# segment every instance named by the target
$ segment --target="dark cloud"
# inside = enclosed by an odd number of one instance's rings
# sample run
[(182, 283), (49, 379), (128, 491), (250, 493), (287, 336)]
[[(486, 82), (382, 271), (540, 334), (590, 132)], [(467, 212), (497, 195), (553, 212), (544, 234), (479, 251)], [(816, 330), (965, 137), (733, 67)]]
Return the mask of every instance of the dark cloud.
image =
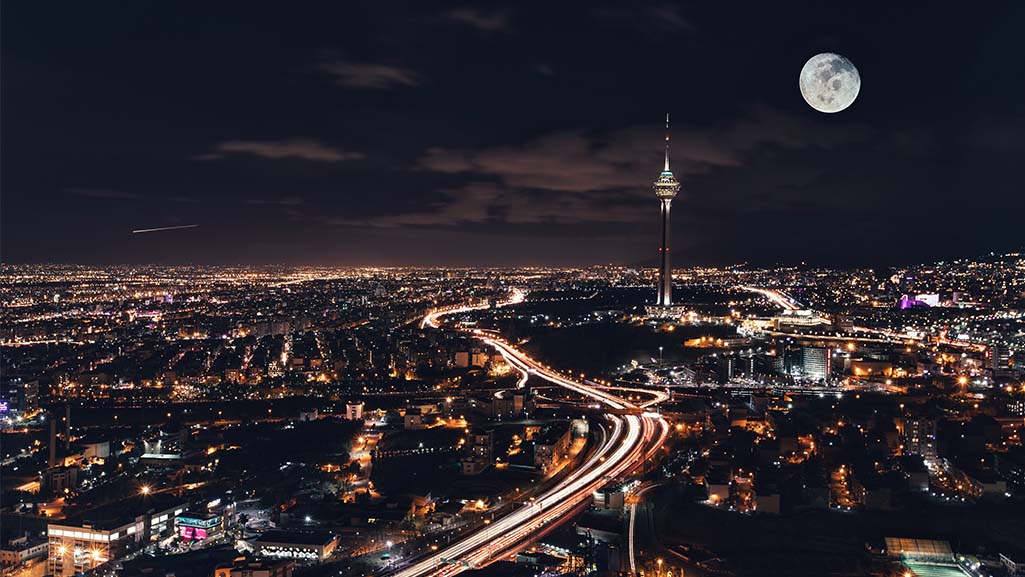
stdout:
[(488, 11), (469, 8), (452, 9), (446, 16), (452, 21), (461, 24), (469, 26), (483, 32), (493, 32), (507, 30), (509, 27), (509, 12), (504, 10)]
[(195, 198), (181, 195), (167, 195), (163, 194), (155, 195), (145, 195), (134, 192), (112, 189), (100, 189), (76, 187), (69, 187), (64, 190), (76, 196), (88, 198), (101, 199), (143, 201), (143, 200), (152, 201), (182, 203), (194, 203), (199, 201)]
[(132, 200), (143, 198), (142, 196), (136, 193), (119, 190), (109, 189), (95, 189), (74, 187), (70, 187), (65, 190), (75, 195), (88, 198), (107, 199)]
[(213, 147), (211, 152), (194, 157), (199, 160), (215, 160), (223, 158), (229, 155), (249, 155), (271, 159), (300, 159), (321, 162), (338, 162), (363, 159), (365, 155), (358, 152), (347, 151), (326, 145), (313, 139), (289, 139), (287, 140), (231, 140), (220, 142)]
[(552, 77), (556, 76), (556, 71), (552, 65), (545, 63), (543, 63), (536, 66), (535, 69), (537, 73), (543, 76)]
[(516, 226), (545, 224), (550, 225), (577, 225), (587, 223), (610, 223), (637, 222), (650, 215), (648, 208), (627, 195), (611, 192), (584, 192), (514, 189), (499, 184), (484, 182), (472, 182), (461, 188), (445, 191), (442, 200), (415, 211), (377, 216), (364, 219), (331, 219), (330, 223), (344, 226), (395, 227), (451, 227), (474, 223), (487, 223)]
[(654, 33), (671, 33), (675, 32), (692, 33), (696, 31), (694, 24), (685, 16), (677, 5), (664, 2), (640, 2), (611, 6), (600, 6), (593, 9), (592, 13), (599, 22), (622, 27), (628, 27), (647, 34)]
[(246, 199), (244, 204), (255, 205), (289, 206), (296, 206), (302, 204), (302, 199), (295, 197), (285, 197), (287, 198), (267, 199)]
[(352, 88), (367, 89), (386, 89), (400, 87), (410, 87), (419, 86), (422, 81), (420, 75), (406, 68), (384, 64), (338, 60), (321, 63), (320, 70), (332, 76), (339, 85)]
[[(428, 149), (417, 165), (424, 170), (489, 178), (501, 185), (501, 193), (473, 197), (478, 215), (487, 215), (507, 223), (536, 223), (627, 222), (648, 219), (650, 211), (637, 201), (650, 195), (648, 183), (657, 175), (663, 153), (660, 126), (644, 126), (593, 134), (565, 132), (543, 136), (519, 146), (508, 146), (479, 150), (450, 150), (436, 147)], [(750, 156), (762, 148), (779, 148), (793, 150), (813, 148), (826, 150), (867, 139), (871, 131), (858, 125), (846, 124), (825, 126), (763, 106), (757, 106), (747, 116), (720, 126), (700, 128), (679, 124), (674, 127), (671, 152), (673, 171), (685, 181), (689, 175), (702, 174), (719, 169), (743, 167)], [(449, 224), (447, 209), (454, 205), (464, 206), (468, 199), (461, 195), (450, 195), (448, 204), (427, 213), (439, 224)], [(392, 225), (408, 222), (407, 215), (384, 217)], [(414, 224), (429, 224), (423, 213), (417, 213)]]
[(1025, 117), (1005, 119), (990, 118), (979, 119), (970, 129), (969, 142), (973, 147), (1000, 153), (1013, 152), (1021, 154), (1025, 158)]
[(346, 226), (366, 226), (387, 228), (405, 226), (454, 226), (462, 224), (486, 222), (492, 218), (492, 208), (503, 196), (504, 192), (501, 188), (489, 183), (471, 183), (459, 189), (444, 191), (444, 200), (415, 211), (399, 214), (381, 215), (365, 219), (357, 220), (338, 218), (329, 220), (329, 223)]
[(696, 29), (693, 23), (685, 17), (684, 17), (678, 5), (666, 3), (659, 3), (646, 8), (647, 13), (649, 13), (655, 22), (659, 23), (662, 27), (677, 31), (690, 32), (694, 32)]

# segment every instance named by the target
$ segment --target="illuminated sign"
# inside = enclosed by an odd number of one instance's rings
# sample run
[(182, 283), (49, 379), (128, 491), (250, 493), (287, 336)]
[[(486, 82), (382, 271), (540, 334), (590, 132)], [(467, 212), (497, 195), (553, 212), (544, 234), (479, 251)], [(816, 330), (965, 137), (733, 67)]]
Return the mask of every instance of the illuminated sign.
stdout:
[(186, 526), (196, 528), (210, 529), (221, 524), (221, 516), (215, 516), (207, 518), (199, 518), (184, 516), (179, 516), (177, 520), (179, 526)]
[(182, 539), (199, 541), (204, 540), (208, 537), (208, 533), (206, 529), (196, 528), (189, 526), (180, 526), (180, 535)]
[(200, 518), (199, 517), (179, 516), (177, 520), (179, 536), (184, 540), (190, 540), (199, 541), (204, 540), (208, 537), (210, 533), (215, 531), (220, 527), (222, 520), (221, 516), (212, 516)]

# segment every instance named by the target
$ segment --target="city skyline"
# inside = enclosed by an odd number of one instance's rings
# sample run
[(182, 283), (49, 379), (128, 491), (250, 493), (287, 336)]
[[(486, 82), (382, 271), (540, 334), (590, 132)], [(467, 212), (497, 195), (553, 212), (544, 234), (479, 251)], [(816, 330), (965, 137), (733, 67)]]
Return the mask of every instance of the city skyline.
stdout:
[[(284, 14), (253, 8), (240, 19), (208, 6), (210, 20), (196, 19), (187, 7), (128, 6), (101, 16), (84, 7), (70, 7), (57, 16), (31, 5), (6, 6), (3, 40), (3, 262), (206, 264), (517, 266), (656, 265), (648, 183), (660, 160), (660, 114), (673, 111), (676, 174), (686, 183), (673, 231), (677, 267), (740, 263), (875, 267), (1020, 250), (1021, 183), (1023, 65), (1020, 59), (1022, 7), (1008, 3), (968, 15), (890, 7), (880, 15), (845, 7), (838, 13), (792, 7), (749, 7), (749, 17), (737, 21), (722, 8), (646, 3), (629, 12), (609, 5), (506, 8), (350, 6), (317, 14)], [(824, 115), (807, 107), (798, 89), (798, 72), (809, 57), (821, 51), (841, 52), (858, 66), (864, 85), (856, 103), (837, 115)], [(950, 28), (962, 30), (960, 43), (949, 43)], [(187, 227), (142, 235), (130, 231)]]
[(678, 276), (671, 307), (653, 305), (657, 273), (613, 266), (581, 268), (353, 268), (4, 265), (2, 296), (8, 321), (0, 332), (0, 428), (3, 435), (3, 553), (25, 575), (101, 574), (134, 577), (187, 566), (199, 577), (219, 575), (222, 567), (319, 576), (440, 577), (457, 574), (535, 576), (544, 566), (551, 575), (694, 574), (711, 567), (721, 575), (822, 574), (843, 565), (848, 575), (978, 575), (977, 568), (1008, 577), (1019, 563), (1025, 432), (1025, 255), (1018, 253), (889, 269), (699, 267)]

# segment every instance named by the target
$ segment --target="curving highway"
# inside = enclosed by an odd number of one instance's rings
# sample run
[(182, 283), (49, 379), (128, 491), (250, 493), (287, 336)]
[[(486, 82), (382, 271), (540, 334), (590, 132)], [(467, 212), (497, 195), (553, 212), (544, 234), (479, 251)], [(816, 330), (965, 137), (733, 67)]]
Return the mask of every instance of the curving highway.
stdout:
[[(654, 396), (651, 402), (635, 404), (615, 394), (613, 387), (599, 387), (567, 377), (536, 361), (515, 346), (488, 332), (475, 329), (468, 332), (495, 349), (513, 366), (527, 375), (534, 376), (597, 401), (615, 412), (605, 415), (612, 428), (599, 448), (582, 464), (554, 486), (535, 498), (533, 503), (523, 505), (485, 527), (455, 543), (394, 573), (396, 577), (444, 576), (454, 575), (469, 568), (480, 567), (519, 551), (569, 517), (572, 512), (584, 506), (596, 491), (613, 479), (627, 475), (659, 449), (669, 433), (668, 423), (656, 413), (644, 412), (644, 407), (669, 397), (660, 391), (638, 390)], [(486, 308), (486, 304), (449, 307), (430, 311), (421, 322), (421, 327), (439, 327), (444, 316)], [(511, 298), (498, 306), (522, 302), (525, 294), (515, 289)]]

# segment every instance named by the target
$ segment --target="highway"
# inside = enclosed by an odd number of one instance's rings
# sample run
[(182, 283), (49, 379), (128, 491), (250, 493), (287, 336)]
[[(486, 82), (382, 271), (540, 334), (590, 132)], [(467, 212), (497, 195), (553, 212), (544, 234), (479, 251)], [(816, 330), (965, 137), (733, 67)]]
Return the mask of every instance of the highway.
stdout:
[[(613, 393), (613, 388), (601, 388), (567, 377), (536, 361), (513, 345), (486, 331), (474, 329), (467, 331), (495, 349), (513, 366), (523, 372), (592, 399), (619, 413), (605, 415), (612, 428), (600, 447), (579, 467), (554, 486), (535, 498), (534, 502), (523, 505), (467, 537), (395, 572), (395, 577), (445, 576), (454, 575), (469, 568), (481, 567), (522, 550), (541, 535), (569, 519), (574, 511), (586, 505), (592, 494), (613, 479), (624, 477), (651, 456), (661, 447), (669, 432), (668, 423), (656, 413), (646, 412), (641, 404), (634, 404)], [(421, 323), (421, 327), (439, 327), (444, 316), (486, 308), (486, 304), (449, 307), (429, 312)], [(517, 290), (501, 306), (524, 301), (524, 294)], [(656, 403), (665, 394), (657, 391), (643, 391), (653, 395)]]
[(751, 292), (758, 293), (780, 307), (786, 310), (797, 310), (802, 309), (795, 300), (781, 292), (772, 290), (749, 286), (740, 286), (739, 289)]
[[(802, 309), (811, 311), (815, 318), (825, 324), (829, 324), (829, 317), (823, 313), (802, 307), (797, 300), (780, 291), (749, 286), (740, 286), (739, 289), (760, 294), (784, 310), (793, 311)], [(922, 341), (920, 336), (881, 329), (876, 329), (863, 326), (853, 326), (851, 330), (856, 333), (875, 334), (890, 342)], [(807, 335), (811, 338), (833, 338), (827, 335)], [(967, 343), (947, 342), (955, 346), (966, 346)], [(843, 338), (849, 340), (855, 340), (847, 336), (835, 338)], [(802, 336), (796, 334), (793, 336)]]
[(638, 574), (635, 551), (637, 507), (641, 502), (641, 498), (645, 492), (662, 484), (656, 483), (642, 486), (635, 490), (633, 497), (636, 502), (630, 502), (628, 505), (629, 523), (628, 528), (628, 555), (630, 570), (631, 574)]

